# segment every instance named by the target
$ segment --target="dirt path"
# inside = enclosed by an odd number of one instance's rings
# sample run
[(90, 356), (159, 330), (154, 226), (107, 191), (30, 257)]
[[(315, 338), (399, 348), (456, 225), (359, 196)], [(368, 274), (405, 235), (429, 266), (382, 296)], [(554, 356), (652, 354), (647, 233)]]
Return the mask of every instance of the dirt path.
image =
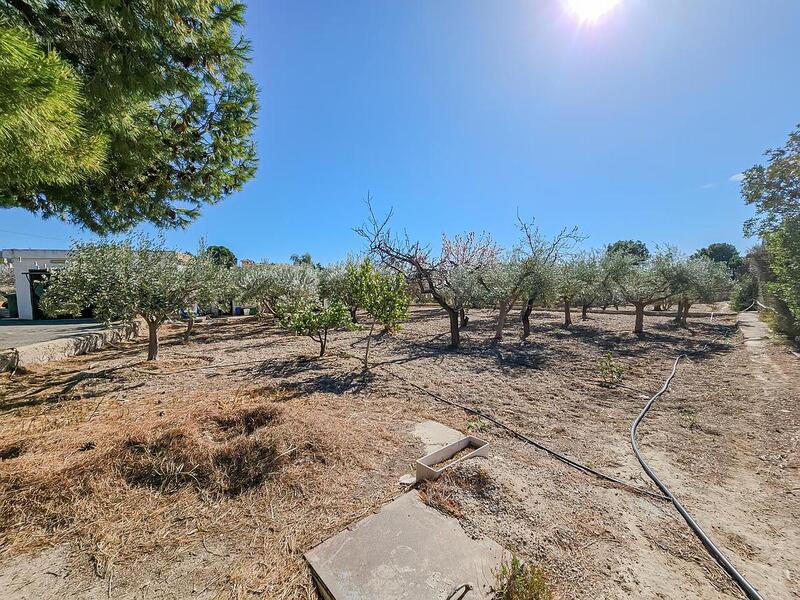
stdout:
[(782, 366), (780, 361), (775, 358), (780, 352), (771, 340), (772, 335), (766, 323), (760, 319), (758, 311), (747, 311), (738, 314), (737, 323), (743, 335), (745, 347), (749, 350), (753, 366), (753, 375), (770, 389), (775, 385), (781, 386), (790, 383), (790, 379)]

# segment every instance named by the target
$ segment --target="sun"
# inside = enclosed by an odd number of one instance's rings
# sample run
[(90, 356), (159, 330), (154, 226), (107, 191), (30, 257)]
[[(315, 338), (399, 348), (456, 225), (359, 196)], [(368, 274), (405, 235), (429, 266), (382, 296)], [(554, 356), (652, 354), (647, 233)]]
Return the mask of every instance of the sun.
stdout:
[(596, 22), (620, 4), (622, 0), (563, 0), (566, 10), (582, 22), (592, 23)]

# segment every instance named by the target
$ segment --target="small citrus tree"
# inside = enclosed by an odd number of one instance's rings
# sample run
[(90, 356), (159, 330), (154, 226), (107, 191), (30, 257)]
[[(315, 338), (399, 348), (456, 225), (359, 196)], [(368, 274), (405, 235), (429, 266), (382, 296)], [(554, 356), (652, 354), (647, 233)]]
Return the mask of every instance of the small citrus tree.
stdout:
[(341, 301), (334, 301), (326, 304), (310, 301), (304, 301), (294, 305), (283, 305), (278, 310), (278, 315), (282, 326), (298, 335), (305, 335), (320, 344), (320, 357), (324, 356), (327, 346), (329, 330), (342, 328), (347, 329), (353, 327), (347, 307)]
[(188, 306), (208, 283), (206, 269), (191, 264), (191, 258), (175, 251), (165, 249), (161, 241), (142, 236), (121, 242), (108, 242), (76, 243), (70, 251), (66, 264), (52, 273), (41, 302), (42, 309), (48, 314), (79, 313), (85, 308), (91, 306), (97, 318), (106, 322), (141, 317), (148, 326), (148, 360), (157, 360), (159, 351), (158, 330), (167, 317)]
[(373, 267), (371, 262), (368, 258), (358, 263), (350, 263), (347, 268), (347, 277), (352, 295), (358, 305), (366, 311), (371, 321), (364, 358), (364, 368), (369, 370), (369, 355), (373, 333), (377, 324), (382, 324), (387, 332), (396, 329), (407, 317), (410, 300), (407, 283), (404, 276), (398, 272), (391, 272), (378, 270)]

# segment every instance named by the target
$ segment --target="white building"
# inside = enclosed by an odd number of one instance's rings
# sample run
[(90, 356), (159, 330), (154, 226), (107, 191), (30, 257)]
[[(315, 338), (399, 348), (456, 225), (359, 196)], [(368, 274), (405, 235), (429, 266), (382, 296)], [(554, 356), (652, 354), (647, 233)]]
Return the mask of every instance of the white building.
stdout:
[(41, 283), (52, 266), (65, 264), (68, 250), (20, 249), (9, 249), (0, 251), (0, 257), (7, 260), (13, 268), (19, 319), (40, 319), (44, 317), (38, 309), (38, 301), (41, 290)]

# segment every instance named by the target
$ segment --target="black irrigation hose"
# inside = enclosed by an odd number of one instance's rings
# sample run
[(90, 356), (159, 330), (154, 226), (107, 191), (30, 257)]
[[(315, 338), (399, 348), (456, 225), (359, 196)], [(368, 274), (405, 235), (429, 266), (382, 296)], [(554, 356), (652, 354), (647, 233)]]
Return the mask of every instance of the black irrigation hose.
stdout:
[(764, 600), (758, 592), (730, 562), (720, 549), (716, 546), (699, 525), (667, 487), (658, 477), (643, 457), (638, 447), (636, 439), (637, 428), (656, 400), (666, 392), (672, 380), (676, 374), (678, 364), (682, 358), (687, 358), (687, 354), (681, 354), (675, 360), (670, 374), (662, 386), (650, 399), (634, 421), (631, 427), (631, 442), (633, 450), (640, 464), (647, 474), (664, 494), (672, 503), (707, 550), (716, 561), (736, 583), (745, 594), (749, 600)]
[(525, 435), (517, 431), (493, 417), (478, 410), (444, 398), (394, 373), (385, 367), (378, 365), (385, 372), (410, 386), (423, 392), (438, 401), (457, 408), (486, 420), (506, 431), (516, 438), (543, 451), (552, 457), (568, 465), (581, 471), (617, 485), (631, 491), (659, 500), (671, 500), (668, 496), (661, 495), (639, 487), (631, 485), (619, 479), (596, 470), (547, 447)]

